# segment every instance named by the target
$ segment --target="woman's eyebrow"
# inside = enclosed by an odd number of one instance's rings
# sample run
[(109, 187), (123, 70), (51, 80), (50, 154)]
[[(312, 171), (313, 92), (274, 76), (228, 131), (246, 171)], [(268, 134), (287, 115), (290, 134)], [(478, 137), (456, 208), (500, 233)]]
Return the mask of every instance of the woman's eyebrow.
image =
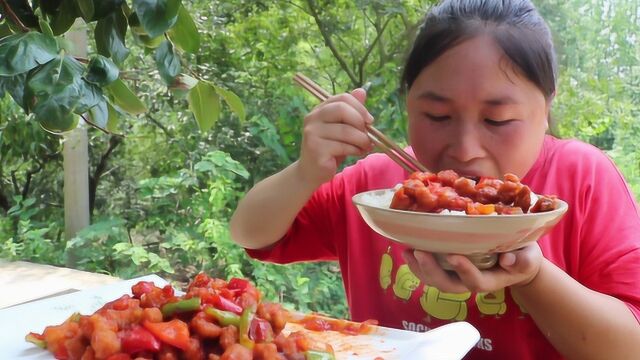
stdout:
[[(497, 106), (515, 104), (519, 103), (516, 99), (508, 95), (488, 99), (483, 101), (486, 105)], [(421, 99), (429, 100), (443, 103), (447, 103), (452, 102), (452, 99), (437, 93), (430, 90), (427, 90), (419, 95), (418, 98)]]
[(441, 95), (429, 90), (427, 90), (419, 95), (418, 97), (419, 99), (423, 99), (435, 101), (440, 102), (449, 102), (452, 100), (442, 95)]
[(490, 105), (497, 106), (513, 104), (518, 104), (519, 102), (514, 98), (510, 96), (506, 95), (501, 97), (490, 99), (485, 100), (484, 103)]

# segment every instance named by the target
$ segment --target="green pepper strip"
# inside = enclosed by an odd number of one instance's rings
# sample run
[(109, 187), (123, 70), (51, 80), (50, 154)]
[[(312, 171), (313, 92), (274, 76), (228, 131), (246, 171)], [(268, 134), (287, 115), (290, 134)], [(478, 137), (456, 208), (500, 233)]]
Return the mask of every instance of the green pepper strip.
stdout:
[(207, 314), (215, 318), (220, 325), (225, 326), (233, 325), (237, 327), (239, 326), (241, 318), (240, 316), (234, 313), (227, 311), (220, 310), (213, 307), (208, 307), (203, 311)]
[(43, 337), (42, 335), (31, 332), (25, 336), (25, 340), (32, 343), (40, 348), (45, 349), (47, 348), (46, 342)]
[(201, 299), (198, 297), (193, 297), (193, 298), (182, 300), (175, 302), (166, 304), (162, 306), (161, 311), (164, 318), (171, 317), (174, 313), (187, 312), (194, 311), (199, 309), (201, 304)]
[(312, 350), (309, 350), (304, 353), (305, 359), (306, 360), (335, 360), (335, 356), (333, 354), (325, 352)]
[(255, 342), (249, 337), (249, 333), (250, 327), (252, 321), (256, 310), (255, 305), (244, 309), (240, 319), (239, 330), (239, 343), (249, 349), (252, 350), (255, 344)]
[(78, 312), (74, 312), (68, 319), (67, 321), (72, 322), (78, 323), (81, 317), (81, 314)]

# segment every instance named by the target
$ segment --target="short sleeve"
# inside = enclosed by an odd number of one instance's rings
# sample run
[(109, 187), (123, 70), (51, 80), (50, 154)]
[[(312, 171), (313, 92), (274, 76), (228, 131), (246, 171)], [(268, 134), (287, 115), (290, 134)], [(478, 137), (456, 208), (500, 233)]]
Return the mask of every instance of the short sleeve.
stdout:
[(623, 177), (611, 160), (599, 150), (593, 149), (589, 157), (589, 163), (584, 166), (590, 171), (579, 169), (575, 174), (583, 178), (578, 180), (589, 185), (581, 188), (584, 193), (578, 194), (581, 198), (577, 211), (582, 220), (579, 229), (579, 250), (580, 262), (579, 281), (589, 288), (615, 297), (625, 302), (640, 322), (640, 218), (637, 205), (632, 194)]
[[(340, 200), (344, 191), (344, 173), (339, 173), (330, 181), (318, 188), (297, 216), (285, 236), (270, 248), (254, 250), (246, 249), (247, 253), (252, 257), (259, 260), (283, 264), (287, 263), (307, 261), (330, 261), (337, 260), (336, 243), (342, 241), (341, 236), (344, 232), (339, 230), (344, 228), (344, 209)], [(267, 222), (268, 216), (264, 216)]]

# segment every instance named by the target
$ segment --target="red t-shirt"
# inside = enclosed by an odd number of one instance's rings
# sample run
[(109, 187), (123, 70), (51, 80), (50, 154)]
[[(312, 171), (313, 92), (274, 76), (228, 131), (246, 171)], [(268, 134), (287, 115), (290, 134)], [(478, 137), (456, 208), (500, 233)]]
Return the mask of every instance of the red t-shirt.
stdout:
[[(352, 196), (362, 191), (393, 187), (409, 175), (384, 155), (374, 154), (345, 169), (319, 188), (298, 215), (287, 235), (269, 250), (247, 250), (250, 255), (259, 259), (279, 263), (325, 260), (339, 260), (352, 320), (376, 319), (383, 326), (416, 331), (425, 331), (453, 321), (468, 321), (480, 331), (481, 339), (469, 354), (467, 359), (556, 359), (561, 357), (538, 329), (530, 317), (513, 301), (508, 288), (489, 294), (466, 293), (458, 294), (441, 293), (438, 289), (423, 285), (410, 271), (401, 256), (403, 246), (376, 233), (367, 226), (352, 203)], [(570, 204), (567, 214), (551, 232), (539, 240), (544, 256), (588, 288), (616, 297), (627, 304), (636, 317), (640, 319), (640, 220), (637, 206), (623, 178), (608, 157), (595, 147), (573, 140), (559, 140), (547, 135), (537, 162), (521, 181), (538, 194), (555, 194)]]

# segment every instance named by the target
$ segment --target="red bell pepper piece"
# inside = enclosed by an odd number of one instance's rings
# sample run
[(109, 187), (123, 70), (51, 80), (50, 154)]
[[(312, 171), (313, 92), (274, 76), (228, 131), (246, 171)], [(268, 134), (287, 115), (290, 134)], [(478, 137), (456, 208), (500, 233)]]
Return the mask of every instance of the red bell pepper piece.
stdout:
[(241, 292), (245, 290), (250, 286), (250, 282), (248, 280), (240, 278), (233, 278), (229, 280), (227, 287), (228, 288), (232, 290), (240, 290)]
[(172, 321), (166, 322), (153, 323), (145, 320), (142, 325), (153, 334), (157, 338), (163, 342), (181, 349), (186, 350), (189, 346), (189, 339), (190, 337), (188, 325), (184, 322), (178, 319), (173, 319)]
[(132, 292), (134, 296), (134, 298), (140, 299), (143, 294), (149, 293), (156, 287), (154, 283), (149, 281), (141, 281), (136, 284), (132, 286)]
[(124, 294), (126, 295), (123, 295), (119, 298), (110, 302), (108, 302), (100, 309), (103, 309), (124, 310), (128, 309), (130, 306), (132, 297), (130, 295)]
[(148, 330), (138, 325), (129, 330), (120, 332), (119, 335), (123, 352), (130, 354), (133, 354), (142, 351), (158, 352), (161, 347), (160, 341)]
[(256, 317), (254, 317), (251, 322), (249, 330), (249, 337), (253, 340), (258, 343), (265, 342), (271, 342), (273, 339), (273, 330), (269, 322), (263, 319)]
[(230, 300), (223, 297), (219, 295), (215, 294), (213, 297), (213, 304), (217, 309), (232, 312), (239, 315), (242, 314), (243, 310), (242, 307), (241, 307)]

